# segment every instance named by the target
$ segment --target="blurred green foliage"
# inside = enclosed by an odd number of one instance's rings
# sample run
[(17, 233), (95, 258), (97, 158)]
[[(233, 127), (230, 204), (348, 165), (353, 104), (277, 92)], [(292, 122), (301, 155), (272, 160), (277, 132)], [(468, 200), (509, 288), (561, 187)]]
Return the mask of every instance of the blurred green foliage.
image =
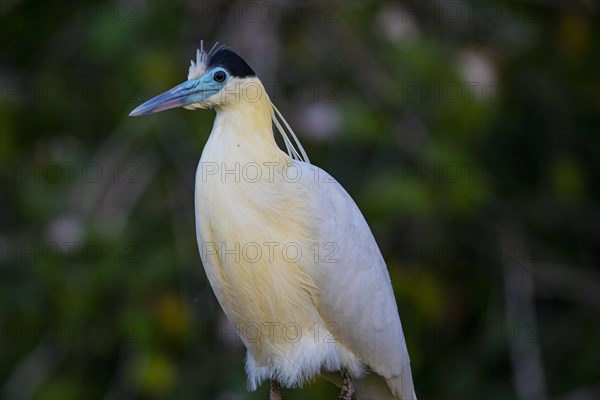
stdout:
[[(200, 39), (223, 42), (243, 56), (257, 71), (273, 98), (301, 138), (314, 163), (327, 169), (355, 198), (375, 234), (389, 268), (405, 330), (419, 398), (597, 398), (600, 394), (599, 288), (600, 242), (599, 171), (599, 4), (593, 1), (371, 2), (228, 2), (174, 1), (45, 2), (1, 0), (0, 73), (1, 244), (0, 387), (2, 398), (72, 399), (89, 398), (266, 398), (266, 384), (255, 393), (246, 393), (242, 345), (228, 326), (204, 275), (196, 246), (193, 207), (194, 167), (212, 126), (213, 112), (176, 110), (138, 119), (126, 117), (136, 105), (184, 80)], [(338, 390), (321, 378), (303, 390), (285, 390), (285, 399), (334, 398)]]

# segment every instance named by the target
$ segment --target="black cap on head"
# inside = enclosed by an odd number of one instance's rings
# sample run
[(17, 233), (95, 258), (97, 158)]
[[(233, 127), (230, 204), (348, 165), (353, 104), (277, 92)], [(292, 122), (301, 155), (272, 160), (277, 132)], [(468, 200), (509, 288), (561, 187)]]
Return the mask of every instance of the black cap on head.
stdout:
[(216, 51), (210, 58), (208, 62), (208, 68), (211, 69), (218, 66), (225, 68), (232, 76), (240, 78), (251, 77), (257, 76), (252, 69), (240, 56), (233, 51), (225, 48), (223, 48)]

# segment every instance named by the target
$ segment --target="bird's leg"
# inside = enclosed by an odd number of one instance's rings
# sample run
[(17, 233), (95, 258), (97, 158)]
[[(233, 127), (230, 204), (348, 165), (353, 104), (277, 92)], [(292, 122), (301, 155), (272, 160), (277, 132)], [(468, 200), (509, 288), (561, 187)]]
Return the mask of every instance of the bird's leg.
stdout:
[(282, 400), (281, 389), (280, 383), (275, 380), (271, 380), (270, 391), (270, 395), (269, 400)]
[(354, 385), (347, 369), (343, 368), (343, 383), (341, 391), (338, 400), (356, 400), (356, 395)]

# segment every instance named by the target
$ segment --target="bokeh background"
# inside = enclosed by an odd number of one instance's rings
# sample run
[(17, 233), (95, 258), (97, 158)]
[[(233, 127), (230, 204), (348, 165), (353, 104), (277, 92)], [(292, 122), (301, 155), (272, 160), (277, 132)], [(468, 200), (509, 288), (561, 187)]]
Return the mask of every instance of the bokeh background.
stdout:
[[(261, 77), (271, 96), (301, 138), (313, 162), (329, 171), (346, 187), (366, 216), (387, 262), (405, 330), (417, 392), (422, 399), (598, 399), (600, 395), (600, 225), (599, 188), (600, 146), (599, 57), (600, 3), (593, 1), (274, 1), (261, 2), (197, 1), (106, 1), (98, 2), (1, 0), (0, 5), (0, 152), (1, 164), (0, 397), (4, 399), (174, 399), (266, 399), (266, 384), (254, 393), (245, 392), (244, 349), (218, 306), (203, 272), (195, 238), (193, 200), (194, 170), (213, 123), (214, 112), (174, 110), (142, 118), (126, 117), (136, 105), (184, 80), (200, 39), (223, 42), (243, 56)], [(303, 390), (284, 390), (284, 399), (334, 399), (338, 390), (320, 378)]]

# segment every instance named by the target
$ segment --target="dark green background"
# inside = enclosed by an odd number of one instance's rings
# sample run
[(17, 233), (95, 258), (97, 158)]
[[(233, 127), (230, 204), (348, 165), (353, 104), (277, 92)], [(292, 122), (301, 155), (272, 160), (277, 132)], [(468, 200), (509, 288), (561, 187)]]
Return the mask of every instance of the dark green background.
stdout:
[[(173, 398), (266, 399), (266, 384), (253, 394), (245, 392), (244, 351), (221, 312), (204, 275), (195, 240), (193, 201), (194, 170), (215, 116), (213, 111), (174, 110), (142, 118), (126, 117), (136, 105), (186, 79), (188, 64), (201, 40), (226, 43), (251, 64), (303, 142), (313, 162), (329, 171), (343, 184), (362, 209), (388, 264), (408, 343), (417, 394), (423, 399), (591, 399), (600, 396), (599, 282), (600, 248), (599, 168), (600, 132), (598, 32), (600, 3), (593, 1), (372, 2), (338, 1), (243, 3), (187, 1), (49, 2), (0, 1), (0, 150), (1, 166), (0, 397), (6, 399)], [(335, 398), (337, 389), (320, 379), (304, 390), (285, 390), (284, 399)]]

